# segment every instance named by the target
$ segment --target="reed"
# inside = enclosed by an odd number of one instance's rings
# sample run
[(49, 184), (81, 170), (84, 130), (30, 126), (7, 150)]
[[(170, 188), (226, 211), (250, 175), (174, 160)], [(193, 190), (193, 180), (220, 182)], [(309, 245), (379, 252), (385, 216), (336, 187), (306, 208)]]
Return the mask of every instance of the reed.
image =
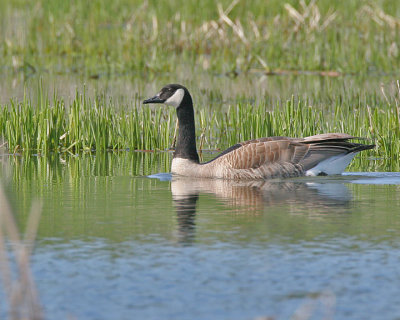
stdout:
[(106, 101), (97, 99), (93, 101), (84, 95), (77, 94), (75, 98), (70, 105), (66, 106), (62, 99), (54, 98), (52, 103), (48, 98), (38, 99), (38, 104), (34, 105), (27, 99), (21, 102), (12, 101), (9, 105), (2, 106), (0, 113), (0, 132), (8, 144), (9, 150), (13, 152), (22, 151), (31, 151), (42, 154), (56, 151), (63, 152), (94, 151), (128, 149), (142, 150), (147, 149), (164, 149), (170, 142), (169, 132), (174, 123), (171, 112), (165, 109), (159, 108), (154, 109), (137, 107), (129, 109), (123, 107), (118, 110), (112, 101)]
[(27, 224), (25, 235), (22, 237), (17, 227), (14, 217), (2, 186), (0, 184), (0, 203), (2, 208), (0, 216), (0, 274), (6, 299), (8, 319), (13, 320), (21, 319), (38, 320), (43, 319), (43, 313), (35, 283), (31, 273), (30, 264), (30, 259), (35, 239), (41, 213), (41, 205), (37, 202), (33, 203)]

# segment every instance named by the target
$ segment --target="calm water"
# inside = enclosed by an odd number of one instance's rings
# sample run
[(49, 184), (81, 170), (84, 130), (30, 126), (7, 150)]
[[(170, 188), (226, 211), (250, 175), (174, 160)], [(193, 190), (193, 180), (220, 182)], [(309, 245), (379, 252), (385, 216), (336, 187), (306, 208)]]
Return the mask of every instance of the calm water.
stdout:
[[(118, 154), (84, 155), (79, 157), (54, 155), (48, 158), (2, 156), (1, 179), (16, 215), (20, 229), (24, 229), (32, 199), (41, 198), (44, 204), (36, 246), (32, 259), (32, 268), (47, 319), (255, 319), (260, 316), (280, 319), (400, 319), (400, 284), (400, 173), (349, 173), (338, 177), (300, 178), (282, 181), (238, 183), (214, 180), (171, 179), (170, 174), (156, 174), (169, 171), (170, 154), (122, 152)], [(4, 313), (4, 302), (0, 302), (0, 312)], [(152, 173), (157, 178), (147, 178)]]

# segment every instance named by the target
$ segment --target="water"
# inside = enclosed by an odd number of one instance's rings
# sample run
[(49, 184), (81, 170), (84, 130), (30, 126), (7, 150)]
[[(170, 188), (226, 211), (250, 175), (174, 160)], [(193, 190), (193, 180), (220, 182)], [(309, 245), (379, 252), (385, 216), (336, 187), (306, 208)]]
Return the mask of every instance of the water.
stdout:
[[(32, 258), (32, 269), (47, 319), (255, 319), (261, 317), (276, 319), (398, 319), (400, 315), (400, 298), (398, 294), (400, 253), (400, 173), (349, 173), (336, 177), (301, 178), (263, 182), (237, 182), (172, 178), (168, 173), (170, 154), (123, 152), (81, 156), (19, 157), (3, 155), (1, 177), (21, 231), (25, 228), (32, 199), (41, 198), (44, 205), (35, 248)], [(1, 319), (6, 308), (3, 298), (0, 303)]]

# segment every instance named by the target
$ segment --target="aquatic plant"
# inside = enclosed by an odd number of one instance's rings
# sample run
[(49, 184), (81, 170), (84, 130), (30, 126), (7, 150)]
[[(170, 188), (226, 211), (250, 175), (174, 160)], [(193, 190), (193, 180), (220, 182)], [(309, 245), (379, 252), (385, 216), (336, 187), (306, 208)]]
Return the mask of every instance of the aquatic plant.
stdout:
[(127, 111), (123, 108), (118, 110), (111, 101), (92, 100), (82, 95), (77, 94), (71, 105), (66, 106), (62, 99), (54, 98), (52, 103), (48, 98), (38, 98), (38, 104), (34, 105), (27, 99), (18, 103), (12, 100), (9, 105), (3, 106), (0, 112), (0, 127), (1, 133), (8, 145), (10, 151), (15, 152), (19, 150), (32, 151), (45, 154), (51, 151), (91, 151), (128, 149), (164, 149), (170, 141), (169, 135), (170, 127), (174, 125), (171, 113), (161, 109), (155, 110), (137, 107)]

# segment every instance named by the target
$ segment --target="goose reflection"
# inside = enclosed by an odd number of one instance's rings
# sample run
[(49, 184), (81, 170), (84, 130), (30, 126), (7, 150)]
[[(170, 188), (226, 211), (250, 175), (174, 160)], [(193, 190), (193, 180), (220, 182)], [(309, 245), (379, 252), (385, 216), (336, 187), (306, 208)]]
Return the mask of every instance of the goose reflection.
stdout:
[(210, 194), (214, 196), (224, 204), (230, 207), (237, 212), (244, 214), (255, 213), (259, 213), (269, 207), (289, 205), (292, 213), (301, 212), (305, 210), (309, 212), (328, 212), (334, 208), (347, 207), (352, 198), (351, 193), (343, 181), (315, 180), (308, 181), (296, 180), (290, 181), (286, 180), (282, 181), (237, 181), (218, 179), (197, 179), (182, 177), (173, 177), (171, 181), (171, 189), (173, 202), (177, 213), (178, 231), (178, 241), (184, 244), (189, 244), (193, 242), (195, 238), (196, 219), (196, 207), (200, 194)]

